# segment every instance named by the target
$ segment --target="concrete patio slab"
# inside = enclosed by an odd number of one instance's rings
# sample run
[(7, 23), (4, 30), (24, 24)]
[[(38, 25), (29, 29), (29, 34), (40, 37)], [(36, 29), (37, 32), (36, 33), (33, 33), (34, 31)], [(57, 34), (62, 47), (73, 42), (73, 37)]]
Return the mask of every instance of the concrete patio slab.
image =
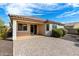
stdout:
[(49, 37), (41, 36), (36, 36), (29, 39), (23, 40), (17, 40), (13, 41), (13, 45), (14, 43), (13, 48), (14, 46), (13, 50), (13, 52), (14, 50), (13, 55), (18, 56), (18, 55), (23, 56), (79, 56), (79, 46), (74, 45), (79, 42), (75, 42), (71, 41), (58, 38)]

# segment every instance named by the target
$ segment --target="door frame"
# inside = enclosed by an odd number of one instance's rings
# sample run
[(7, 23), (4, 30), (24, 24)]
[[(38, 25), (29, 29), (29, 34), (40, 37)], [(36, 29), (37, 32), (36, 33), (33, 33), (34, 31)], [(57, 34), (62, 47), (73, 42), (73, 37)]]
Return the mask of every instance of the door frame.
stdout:
[(31, 24), (30, 26), (30, 30), (31, 34), (36, 35), (37, 33), (37, 25), (35, 24)]

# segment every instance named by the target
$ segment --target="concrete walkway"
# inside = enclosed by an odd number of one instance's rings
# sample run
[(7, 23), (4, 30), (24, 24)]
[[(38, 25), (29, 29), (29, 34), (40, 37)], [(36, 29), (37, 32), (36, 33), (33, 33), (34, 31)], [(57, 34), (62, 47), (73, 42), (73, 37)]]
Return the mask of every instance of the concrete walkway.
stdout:
[(64, 39), (55, 38), (51, 37), (39, 36), (35, 36), (29, 39), (23, 40), (17, 40), (12, 43), (14, 44), (13, 47), (14, 47), (13, 50), (13, 55), (17, 55), (16, 56), (18, 55), (23, 56), (79, 56), (79, 46), (75, 45), (79, 42), (76, 42)]

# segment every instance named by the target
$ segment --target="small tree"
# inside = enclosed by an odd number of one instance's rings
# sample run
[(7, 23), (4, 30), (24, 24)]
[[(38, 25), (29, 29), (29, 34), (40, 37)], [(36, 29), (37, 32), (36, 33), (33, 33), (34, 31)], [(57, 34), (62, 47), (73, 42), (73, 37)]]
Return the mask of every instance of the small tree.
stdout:
[(7, 31), (8, 31), (6, 26), (5, 26), (3, 21), (0, 19), (0, 39), (6, 39), (7, 35)]
[(4, 26), (4, 20), (3, 22), (0, 18), (0, 26)]

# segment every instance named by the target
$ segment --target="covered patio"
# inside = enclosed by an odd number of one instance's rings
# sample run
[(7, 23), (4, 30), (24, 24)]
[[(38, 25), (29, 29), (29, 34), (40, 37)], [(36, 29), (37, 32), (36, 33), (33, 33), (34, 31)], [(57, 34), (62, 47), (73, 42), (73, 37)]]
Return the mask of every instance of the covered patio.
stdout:
[(25, 38), (26, 40), (27, 36), (36, 35), (45, 35), (45, 26), (44, 21), (40, 20), (36, 19), (38, 20), (33, 19), (35, 20), (31, 19), (17, 16), (13, 17), (12, 16), (10, 17), (13, 25), (12, 29), (13, 27), (13, 40), (20, 39), (24, 39)]

